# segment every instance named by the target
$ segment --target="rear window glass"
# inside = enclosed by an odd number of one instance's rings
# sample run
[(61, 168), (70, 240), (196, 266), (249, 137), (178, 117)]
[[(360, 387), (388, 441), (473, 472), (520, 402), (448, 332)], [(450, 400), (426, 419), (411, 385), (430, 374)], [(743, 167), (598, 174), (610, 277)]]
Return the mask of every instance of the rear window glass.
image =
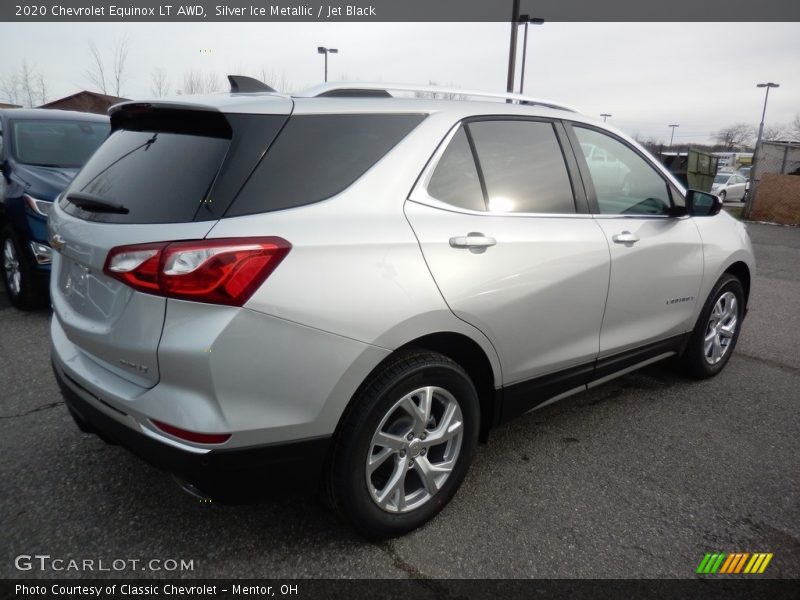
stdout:
[(272, 211), (310, 204), (334, 196), (348, 187), (376, 163), (424, 119), (424, 114), (334, 114), (330, 115), (303, 115), (291, 117), (230, 208), (226, 216), (237, 216)]
[(66, 192), (80, 192), (93, 195), (128, 209), (128, 214), (114, 214), (85, 211), (68, 202), (62, 201), (61, 205), (67, 212), (88, 220), (107, 221), (122, 223), (159, 223), (192, 221), (199, 207), (205, 200), (230, 144), (230, 139), (171, 133), (120, 130), (113, 133), (88, 162)]
[(109, 133), (110, 123), (44, 119), (41, 120), (23, 120), (13, 121), (11, 125), (12, 135), (12, 152), (15, 159), (21, 163), (38, 166), (68, 168), (80, 168), (102, 143)]

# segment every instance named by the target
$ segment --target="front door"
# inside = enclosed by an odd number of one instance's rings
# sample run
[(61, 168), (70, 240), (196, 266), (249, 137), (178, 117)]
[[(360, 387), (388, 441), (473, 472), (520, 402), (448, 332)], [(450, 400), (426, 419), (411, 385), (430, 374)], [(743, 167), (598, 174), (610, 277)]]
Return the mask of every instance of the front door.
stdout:
[(683, 202), (678, 192), (650, 162), (626, 143), (596, 129), (575, 125), (571, 127), (582, 149), (591, 146), (602, 148), (607, 155), (625, 166), (627, 173), (623, 183), (610, 184), (604, 173), (596, 177), (597, 163), (586, 159), (584, 164), (590, 175), (590, 201), (596, 211), (595, 218), (606, 236), (611, 256), (611, 269), (608, 299), (600, 337), (600, 351), (601, 357), (679, 335), (691, 329), (703, 272), (703, 254), (702, 243), (697, 227), (690, 216), (671, 216), (673, 204)]

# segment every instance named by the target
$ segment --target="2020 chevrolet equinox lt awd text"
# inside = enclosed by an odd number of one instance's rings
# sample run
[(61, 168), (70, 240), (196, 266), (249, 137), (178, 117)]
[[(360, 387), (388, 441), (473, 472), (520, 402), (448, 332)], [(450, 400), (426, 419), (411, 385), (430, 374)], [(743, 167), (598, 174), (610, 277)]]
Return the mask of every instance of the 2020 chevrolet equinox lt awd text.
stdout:
[[(209, 495), (224, 498), (234, 482), (265, 483), (276, 469), (295, 480), (320, 483), (332, 507), (366, 537), (401, 535), (429, 520), (451, 499), (464, 478), (478, 441), (507, 419), (674, 354), (695, 377), (719, 374), (733, 352), (745, 312), (755, 262), (745, 227), (723, 212), (716, 196), (686, 190), (631, 139), (610, 127), (552, 102), (459, 91), (478, 100), (438, 100), (403, 97), (405, 86), (327, 84), (294, 97), (262, 90), (251, 80), (231, 77), (235, 92), (179, 100), (124, 103), (110, 109), (112, 133), (54, 205), (49, 224), (54, 255), (51, 285), (53, 366), (69, 409), (80, 428), (119, 443)], [(625, 168), (623, 179), (585, 158), (588, 148)]]

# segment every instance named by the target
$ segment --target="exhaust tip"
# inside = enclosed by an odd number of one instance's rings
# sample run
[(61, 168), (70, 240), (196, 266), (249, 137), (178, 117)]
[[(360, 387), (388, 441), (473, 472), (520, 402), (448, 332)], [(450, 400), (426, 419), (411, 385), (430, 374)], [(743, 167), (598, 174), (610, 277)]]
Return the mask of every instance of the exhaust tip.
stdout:
[(180, 488), (188, 494), (203, 502), (211, 502), (212, 498), (193, 484), (178, 477), (173, 474), (173, 478)]

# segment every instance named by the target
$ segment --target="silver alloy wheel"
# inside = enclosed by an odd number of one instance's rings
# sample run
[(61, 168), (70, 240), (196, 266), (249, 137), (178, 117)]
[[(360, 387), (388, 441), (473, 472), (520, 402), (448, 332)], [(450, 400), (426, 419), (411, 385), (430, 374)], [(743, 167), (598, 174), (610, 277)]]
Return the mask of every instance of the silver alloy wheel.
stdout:
[(704, 341), (704, 355), (707, 362), (712, 365), (719, 363), (728, 351), (736, 331), (738, 323), (738, 305), (736, 297), (732, 292), (726, 292), (718, 298), (711, 313), (706, 329)]
[(371, 441), (365, 469), (367, 486), (373, 501), (383, 510), (393, 513), (405, 513), (418, 508), (430, 500), (442, 487), (455, 466), (461, 449), (463, 437), (463, 417), (459, 403), (453, 395), (441, 387), (427, 386), (413, 391), (396, 402), (382, 419)]
[(12, 239), (6, 238), (3, 251), (3, 263), (5, 274), (11, 293), (15, 296), (19, 295), (21, 283), (21, 275), (19, 265), (19, 260), (17, 257), (16, 250)]

